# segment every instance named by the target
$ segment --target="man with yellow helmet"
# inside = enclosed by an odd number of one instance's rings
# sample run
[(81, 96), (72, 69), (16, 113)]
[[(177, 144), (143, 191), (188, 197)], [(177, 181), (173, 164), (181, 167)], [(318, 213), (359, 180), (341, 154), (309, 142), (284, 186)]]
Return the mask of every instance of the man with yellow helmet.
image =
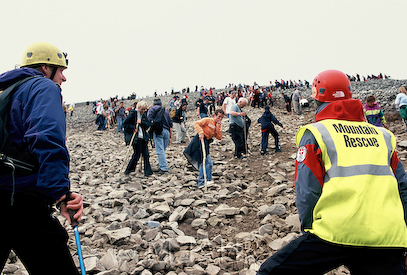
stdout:
[[(63, 73), (67, 66), (66, 55), (53, 45), (45, 42), (32, 43), (25, 51), (21, 61), (21, 68), (0, 74), (0, 98), (6, 94), (10, 94), (11, 101), (6, 112), (9, 138), (5, 139), (8, 145), (1, 147), (0, 176), (0, 207), (2, 211), (2, 218), (0, 224), (0, 271), (3, 267), (11, 249), (15, 251), (31, 274), (79, 274), (70, 254), (67, 244), (68, 235), (57, 219), (51, 215), (52, 211), (52, 205), (56, 203), (65, 217), (70, 221), (68, 209), (76, 211), (74, 218), (80, 220), (83, 209), (83, 200), (81, 195), (70, 192), (69, 169), (69, 154), (65, 144), (66, 138), (66, 125), (64, 112), (62, 107), (61, 84), (67, 80)], [(45, 261), (53, 264), (48, 265)], [(12, 88), (14, 93), (10, 92)]]
[(312, 97), (316, 100), (318, 108), (314, 123), (301, 127), (296, 136), (297, 152), (296, 162), (295, 185), (297, 197), (296, 201), (303, 234), (265, 261), (260, 268), (258, 275), (273, 274), (323, 274), (342, 265), (346, 265), (352, 274), (405, 274), (404, 265), (404, 251), (407, 246), (407, 175), (395, 151), (396, 143), (394, 135), (386, 129), (374, 126), (365, 122), (362, 103), (357, 99), (351, 99), (352, 95), (350, 81), (344, 73), (334, 70), (320, 72), (315, 78), (312, 87)]

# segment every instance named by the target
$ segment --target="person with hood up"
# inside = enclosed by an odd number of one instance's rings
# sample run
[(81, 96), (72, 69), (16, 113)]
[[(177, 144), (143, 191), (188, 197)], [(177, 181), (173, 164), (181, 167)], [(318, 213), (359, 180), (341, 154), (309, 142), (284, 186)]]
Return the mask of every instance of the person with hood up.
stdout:
[(258, 119), (258, 122), (261, 123), (262, 140), (261, 143), (261, 155), (264, 155), (267, 151), (269, 133), (271, 133), (275, 140), (275, 152), (282, 152), (283, 150), (281, 149), (280, 138), (278, 132), (276, 131), (273, 123), (274, 123), (285, 129), (285, 128), (270, 111), (270, 107), (271, 106), (267, 105), (265, 107), (265, 111), (262, 116)]
[(286, 275), (309, 274), (324, 274), (342, 265), (346, 266), (352, 274), (398, 275), (406, 273), (404, 266), (407, 243), (407, 175), (396, 151), (396, 137), (384, 127), (377, 127), (366, 122), (363, 113), (363, 105), (359, 99), (352, 99), (352, 92), (350, 80), (342, 71), (328, 70), (317, 74), (312, 85), (312, 95), (318, 107), (314, 123), (308, 124), (300, 128), (296, 135), (297, 154), (295, 164), (295, 179), (296, 199), (302, 234), (266, 260), (261, 266), (257, 275), (282, 274)]

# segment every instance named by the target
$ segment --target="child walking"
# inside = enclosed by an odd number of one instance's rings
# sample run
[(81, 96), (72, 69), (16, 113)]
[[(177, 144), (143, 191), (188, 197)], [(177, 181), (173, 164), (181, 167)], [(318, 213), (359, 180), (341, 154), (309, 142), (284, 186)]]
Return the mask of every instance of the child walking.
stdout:
[(367, 97), (366, 102), (366, 103), (363, 108), (364, 108), (364, 112), (368, 123), (380, 127), (384, 127), (388, 130), (388, 126), (385, 119), (384, 114), (376, 100), (375, 96), (371, 95)]
[(267, 105), (265, 107), (265, 111), (262, 116), (258, 119), (258, 122), (261, 123), (262, 140), (261, 143), (261, 155), (264, 155), (267, 151), (269, 133), (271, 133), (275, 140), (275, 152), (280, 152), (284, 151), (281, 148), (279, 135), (275, 129), (274, 124), (276, 124), (285, 129), (285, 128), (270, 111), (270, 107), (271, 106)]

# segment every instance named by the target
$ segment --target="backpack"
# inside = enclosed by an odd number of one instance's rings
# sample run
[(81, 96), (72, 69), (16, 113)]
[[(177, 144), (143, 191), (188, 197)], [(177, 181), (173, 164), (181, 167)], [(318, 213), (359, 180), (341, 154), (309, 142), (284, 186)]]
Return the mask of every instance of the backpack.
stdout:
[(11, 141), (9, 134), (9, 116), (13, 95), (23, 83), (37, 76), (31, 76), (18, 81), (8, 87), (4, 90), (0, 92), (0, 174), (4, 174), (5, 170), (9, 171), (11, 167), (17, 173), (21, 175), (27, 175), (31, 174), (35, 171), (36, 161), (35, 156), (23, 151), (24, 144), (17, 146)]
[(163, 130), (163, 116), (165, 109), (166, 108), (161, 107), (161, 110), (158, 112), (157, 112), (155, 117), (152, 122), (151, 131), (155, 133), (157, 134), (155, 135), (161, 135), (161, 134)]

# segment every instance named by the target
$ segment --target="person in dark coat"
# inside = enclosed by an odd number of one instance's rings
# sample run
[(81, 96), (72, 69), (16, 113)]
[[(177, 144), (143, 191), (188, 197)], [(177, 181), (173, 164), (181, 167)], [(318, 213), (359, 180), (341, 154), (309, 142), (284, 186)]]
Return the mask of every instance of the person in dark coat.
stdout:
[(265, 111), (262, 116), (258, 119), (258, 122), (261, 123), (262, 140), (261, 143), (261, 155), (265, 154), (267, 150), (269, 133), (271, 133), (273, 136), (275, 140), (275, 152), (280, 152), (284, 151), (281, 148), (280, 142), (279, 135), (275, 129), (274, 124), (272, 123), (274, 123), (285, 129), (285, 128), (270, 111), (270, 107), (271, 106), (267, 105), (265, 107)]
[(287, 95), (283, 93), (280, 94), (283, 96), (285, 103), (285, 105), (287, 112), (291, 113), (291, 98)]
[(135, 171), (137, 163), (141, 155), (143, 156), (144, 166), (144, 175), (148, 177), (153, 173), (150, 164), (149, 160), (148, 141), (150, 136), (147, 130), (151, 126), (151, 122), (147, 118), (146, 112), (148, 105), (146, 101), (139, 101), (137, 105), (136, 109), (132, 109), (123, 124), (124, 129), (125, 133), (125, 137), (126, 145), (130, 144), (133, 134), (134, 136), (132, 145), (134, 152), (130, 161), (124, 173), (126, 175), (130, 174), (130, 173)]

